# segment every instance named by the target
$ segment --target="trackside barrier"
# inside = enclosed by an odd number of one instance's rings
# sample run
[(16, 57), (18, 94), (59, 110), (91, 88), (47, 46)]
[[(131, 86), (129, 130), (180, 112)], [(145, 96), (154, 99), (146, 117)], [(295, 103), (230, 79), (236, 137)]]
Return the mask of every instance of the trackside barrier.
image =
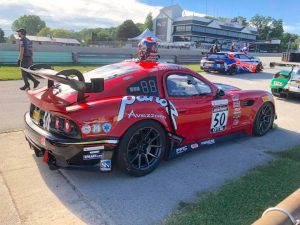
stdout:
[(253, 225), (300, 225), (300, 189), (299, 189), (285, 199), (275, 207), (272, 207), (266, 210), (262, 215), (260, 219), (253, 223)]

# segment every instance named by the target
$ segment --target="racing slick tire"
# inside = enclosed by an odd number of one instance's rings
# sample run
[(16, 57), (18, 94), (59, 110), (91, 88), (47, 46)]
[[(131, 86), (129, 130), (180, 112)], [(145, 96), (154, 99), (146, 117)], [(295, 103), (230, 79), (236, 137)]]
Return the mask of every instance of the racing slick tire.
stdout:
[(236, 66), (232, 66), (228, 69), (227, 73), (230, 75), (234, 75), (237, 74), (237, 67)]
[(261, 63), (259, 63), (256, 67), (255, 73), (261, 72), (263, 69), (263, 67)]
[(204, 69), (204, 73), (205, 72), (209, 73), (211, 71), (207, 69)]
[(270, 102), (265, 102), (260, 108), (257, 113), (253, 124), (253, 135), (256, 136), (262, 136), (266, 134), (270, 129), (272, 129), (275, 116), (275, 113), (274, 108)]
[(151, 172), (157, 168), (163, 157), (165, 153), (167, 144), (167, 138), (166, 133), (162, 126), (156, 122), (149, 120), (138, 123), (129, 128), (121, 140), (120, 145), (117, 152), (117, 159), (119, 168), (130, 175), (139, 176), (143, 176)]

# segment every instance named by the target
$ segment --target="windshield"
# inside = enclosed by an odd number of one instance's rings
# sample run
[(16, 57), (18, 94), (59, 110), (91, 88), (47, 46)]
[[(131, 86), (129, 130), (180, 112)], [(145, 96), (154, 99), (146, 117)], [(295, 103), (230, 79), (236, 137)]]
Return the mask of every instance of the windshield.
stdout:
[(85, 73), (84, 74), (85, 80), (86, 82), (90, 82), (90, 79), (95, 78), (104, 78), (105, 80), (112, 79), (116, 77), (138, 71), (137, 68), (129, 66), (117, 65), (106, 65), (108, 66), (103, 66)]
[(297, 74), (293, 74), (291, 80), (294, 81), (300, 81), (300, 70), (299, 70), (295, 73)]

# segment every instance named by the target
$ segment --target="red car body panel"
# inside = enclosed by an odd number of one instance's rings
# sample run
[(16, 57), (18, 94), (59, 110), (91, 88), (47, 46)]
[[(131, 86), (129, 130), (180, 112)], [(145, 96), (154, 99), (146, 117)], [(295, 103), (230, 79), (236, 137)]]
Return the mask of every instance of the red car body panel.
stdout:
[[(103, 92), (85, 94), (86, 98), (81, 102), (77, 102), (77, 92), (67, 87), (63, 87), (61, 91), (54, 88), (44, 88), (34, 91), (28, 91), (28, 95), (31, 102), (35, 107), (50, 113), (53, 119), (54, 115), (73, 122), (78, 126), (79, 135), (76, 137), (82, 146), (74, 154), (57, 152), (54, 145), (48, 148), (40, 143), (36, 143), (37, 138), (27, 134), (27, 138), (32, 145), (43, 148), (53, 154), (68, 155), (63, 159), (69, 164), (71, 158), (83, 151), (82, 149), (87, 146), (99, 146), (92, 142), (96, 140), (121, 139), (129, 128), (143, 120), (153, 120), (159, 123), (169, 135), (170, 141), (174, 143), (168, 150), (169, 156), (171, 151), (175, 151), (180, 154), (176, 149), (182, 146), (194, 145), (198, 142), (210, 140), (240, 132), (252, 134), (252, 125), (258, 110), (264, 102), (269, 101), (274, 107), (274, 100), (270, 93), (263, 91), (245, 91), (235, 88), (225, 91), (225, 96), (217, 96), (218, 87), (200, 75), (182, 66), (170, 64), (128, 61), (112, 65), (120, 67), (133, 68), (132, 72), (105, 80), (105, 88)], [(199, 80), (211, 88), (211, 93), (206, 95), (187, 97), (175, 97), (169, 96), (166, 83), (167, 77), (172, 74), (186, 74)], [(156, 80), (157, 95), (135, 94), (134, 91), (138, 90), (135, 84), (140, 81), (149, 78)], [(225, 126), (219, 127), (217, 132), (213, 129), (218, 112), (223, 112)], [(110, 152), (118, 147), (118, 142), (112, 143), (102, 143), (105, 151), (107, 145)], [(93, 132), (95, 124), (99, 125), (97, 132)], [(48, 146), (55, 141), (48, 141), (46, 136), (46, 142)], [(105, 158), (112, 159), (112, 154)], [(29, 127), (27, 130), (33, 129)]]

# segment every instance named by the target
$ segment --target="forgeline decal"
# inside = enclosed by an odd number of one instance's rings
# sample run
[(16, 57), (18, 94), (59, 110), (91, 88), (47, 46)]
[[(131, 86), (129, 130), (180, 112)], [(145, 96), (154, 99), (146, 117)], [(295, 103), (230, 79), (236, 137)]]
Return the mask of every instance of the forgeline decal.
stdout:
[(224, 100), (218, 100), (212, 101), (212, 118), (210, 131), (211, 133), (215, 133), (220, 132), (225, 130), (226, 128), (228, 117), (228, 100), (226, 99)]
[(167, 118), (163, 115), (150, 113), (148, 114), (135, 113), (134, 110), (130, 110), (132, 111), (128, 114), (128, 118), (158, 118), (165, 119)]
[[(153, 102), (158, 104), (165, 108), (166, 111), (169, 115), (169, 110), (170, 112), (170, 116), (174, 125), (174, 128), (177, 129), (177, 125), (175, 117), (179, 116), (178, 115), (178, 112), (176, 108), (172, 102), (167, 100), (166, 99), (152, 96), (124, 96), (121, 101), (120, 107), (117, 119), (117, 121), (121, 121), (124, 117), (125, 112), (126, 108), (127, 105), (131, 105), (135, 103), (136, 102), (145, 102), (145, 103), (149, 102)], [(168, 107), (168, 106), (170, 105), (170, 111)], [(132, 112), (131, 110), (130, 114)]]

